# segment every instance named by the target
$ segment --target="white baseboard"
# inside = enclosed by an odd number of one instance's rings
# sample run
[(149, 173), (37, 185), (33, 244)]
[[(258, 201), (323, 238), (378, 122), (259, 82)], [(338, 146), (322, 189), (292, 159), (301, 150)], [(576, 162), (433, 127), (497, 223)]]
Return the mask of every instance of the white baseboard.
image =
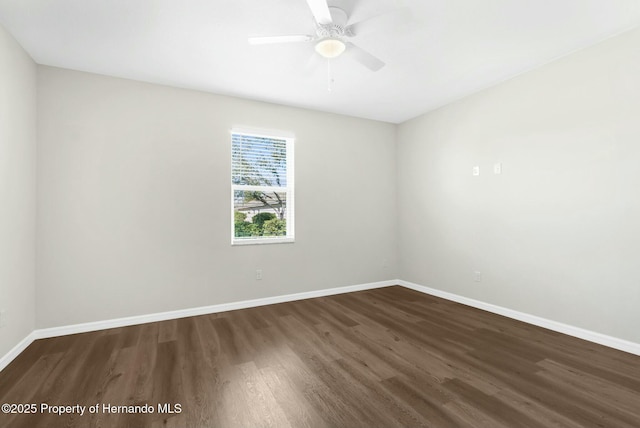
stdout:
[(140, 324), (228, 311), (313, 298), (366, 290), (396, 285), (400, 285), (420, 292), (460, 303), (552, 330), (640, 356), (640, 344), (583, 329), (510, 309), (424, 286), (401, 280), (384, 281), (284, 295), (172, 311), (57, 327), (42, 329), (37, 329), (32, 332), (6, 354), (0, 358), (0, 371), (4, 369), (9, 363), (35, 340), (40, 339)]
[(401, 280), (399, 280), (398, 284), (410, 289), (452, 301), (525, 322), (534, 325), (582, 339), (609, 347), (637, 355), (640, 355), (640, 344), (599, 333), (562, 323), (514, 310), (447, 292)]
[(284, 295), (214, 305), (157, 313), (79, 324), (34, 330), (36, 339), (60, 336), (140, 324), (222, 312), (293, 301), (333, 295), (397, 285), (397, 280), (384, 281), (348, 286)]
[(35, 332), (32, 332), (22, 340), (7, 353), (4, 356), (0, 357), (0, 371), (1, 371), (13, 361), (16, 357), (28, 347), (36, 338)]
[(35, 340), (53, 337), (101, 330), (187, 317), (249, 308), (306, 299), (333, 295), (397, 285), (397, 279), (377, 282), (355, 285), (284, 295), (214, 305), (157, 313), (113, 319), (65, 326), (34, 330), (10, 351), (0, 358), (0, 372), (6, 366)]

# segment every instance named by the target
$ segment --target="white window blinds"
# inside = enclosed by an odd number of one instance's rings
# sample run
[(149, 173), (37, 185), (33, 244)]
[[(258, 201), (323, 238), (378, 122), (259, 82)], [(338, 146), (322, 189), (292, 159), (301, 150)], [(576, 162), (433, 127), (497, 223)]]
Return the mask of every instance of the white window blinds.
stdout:
[(287, 183), (287, 140), (234, 133), (232, 137), (232, 183), (238, 185), (247, 185), (277, 187), (286, 187)]

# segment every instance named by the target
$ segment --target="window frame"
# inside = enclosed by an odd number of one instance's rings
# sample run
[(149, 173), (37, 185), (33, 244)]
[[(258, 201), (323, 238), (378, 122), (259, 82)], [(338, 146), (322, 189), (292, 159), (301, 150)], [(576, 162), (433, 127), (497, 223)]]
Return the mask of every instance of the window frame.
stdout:
[[(239, 128), (235, 128), (230, 130), (230, 136), (231, 148), (233, 148), (233, 143), (234, 135), (272, 139), (285, 141), (286, 164), (286, 186), (279, 187), (275, 186), (243, 185), (233, 184), (233, 150), (231, 150), (231, 173), (230, 175), (231, 187), (230, 197), (231, 201), (231, 246), (295, 243), (295, 239), (294, 178), (294, 143), (295, 139), (293, 135), (276, 131), (268, 131), (254, 130)], [(259, 237), (235, 237), (235, 198), (234, 196), (236, 191), (259, 191), (285, 193), (286, 197), (286, 209), (285, 213), (286, 229), (286, 236)]]

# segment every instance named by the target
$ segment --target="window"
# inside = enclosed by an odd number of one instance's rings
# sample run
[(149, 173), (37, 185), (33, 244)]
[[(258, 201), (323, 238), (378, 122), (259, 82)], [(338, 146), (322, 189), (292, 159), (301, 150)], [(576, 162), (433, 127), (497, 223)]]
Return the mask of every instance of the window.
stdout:
[(293, 138), (264, 135), (232, 130), (232, 245), (293, 242), (294, 238), (294, 221), (293, 210), (294, 186), (293, 163)]

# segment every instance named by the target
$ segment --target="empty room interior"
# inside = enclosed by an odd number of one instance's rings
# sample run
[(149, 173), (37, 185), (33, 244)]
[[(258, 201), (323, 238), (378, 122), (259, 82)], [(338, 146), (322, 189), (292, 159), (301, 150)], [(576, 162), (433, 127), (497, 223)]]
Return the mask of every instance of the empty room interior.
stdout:
[(636, 0), (328, 0), (159, 1), (0, 0), (0, 427), (640, 427), (640, 3)]

